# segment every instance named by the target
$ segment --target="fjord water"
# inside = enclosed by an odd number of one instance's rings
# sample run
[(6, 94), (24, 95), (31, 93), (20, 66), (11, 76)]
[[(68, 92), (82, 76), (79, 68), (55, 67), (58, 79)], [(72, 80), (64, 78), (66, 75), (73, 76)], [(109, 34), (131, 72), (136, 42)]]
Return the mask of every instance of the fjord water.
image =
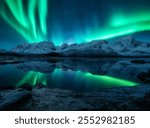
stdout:
[(104, 88), (125, 87), (131, 87), (138, 86), (141, 81), (137, 78), (137, 75), (142, 72), (147, 72), (150, 68), (150, 64), (148, 63), (132, 63), (132, 59), (76, 59), (62, 59), (54, 58), (56, 59), (33, 60), (11, 64), (0, 65), (0, 88), (14, 87), (16, 88), (21, 86), (25, 84), (29, 86), (36, 86), (40, 85), (45, 86), (49, 88), (55, 88), (86, 92), (87, 91), (97, 91)]

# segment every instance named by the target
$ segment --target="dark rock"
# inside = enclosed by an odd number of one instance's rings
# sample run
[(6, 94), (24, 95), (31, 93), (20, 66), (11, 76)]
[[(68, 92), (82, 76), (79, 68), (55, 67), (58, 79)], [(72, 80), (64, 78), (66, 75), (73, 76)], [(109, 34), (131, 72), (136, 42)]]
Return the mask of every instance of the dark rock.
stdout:
[(98, 92), (76, 92), (68, 90), (57, 89), (41, 88), (35, 88), (33, 89), (32, 98), (22, 109), (23, 110), (40, 110), (49, 111), (47, 110), (56, 111), (86, 111), (100, 111), (98, 110), (105, 111), (120, 111), (127, 111), (146, 110), (150, 110), (150, 105), (149, 107), (150, 99), (150, 91), (150, 87), (146, 85), (141, 85), (143, 86), (131, 87), (120, 88), (106, 89), (101, 90)]
[(147, 72), (142, 72), (138, 74), (137, 77), (139, 79), (143, 82), (146, 83), (150, 83), (150, 72), (146, 73)]
[[(112, 111), (117, 110), (124, 111), (128, 111), (133, 110), (131, 111), (142, 110), (150, 110), (150, 86), (144, 85), (142, 85), (134, 87), (123, 87), (119, 88), (105, 89), (99, 90), (99, 92), (75, 92), (70, 90), (54, 89), (49, 89), (42, 85), (36, 85), (32, 90), (32, 92), (27, 90), (28, 89), (5, 90), (1, 90), (0, 93), (0, 110), (35, 110), (33, 111), (38, 110), (36, 111), (42, 110), (47, 111), (51, 110), (60, 111), (86, 111), (84, 110), (91, 111)], [(31, 96), (31, 92), (32, 94), (32, 99)]]
[(41, 89), (41, 88), (45, 88), (45, 86), (41, 84), (36, 85), (36, 88)]
[(32, 97), (30, 92), (26, 90), (21, 89), (17, 89), (15, 90), (10, 90), (4, 91), (0, 91), (0, 96), (1, 94), (0, 101), (0, 110), (19, 110), (17, 109), (31, 99), (31, 97)]
[(25, 89), (31, 91), (32, 90), (32, 86), (28, 84), (24, 84), (20, 86), (20, 88)]
[(148, 92), (146, 92), (143, 97), (139, 98), (137, 101), (139, 108), (139, 110), (148, 111), (150, 110), (150, 91)]
[(56, 57), (60, 57), (62, 56), (58, 53), (56, 52), (52, 52), (44, 55), (44, 56), (48, 56), (51, 57), (49, 56)]
[(132, 60), (131, 63), (138, 64), (145, 64), (147, 62), (144, 60)]
[(5, 85), (1, 85), (0, 88), (0, 90), (4, 90), (15, 89), (15, 86), (9, 85), (5, 86), (7, 85), (3, 86)]
[(147, 104), (150, 106), (150, 92), (149, 92), (145, 94), (144, 99), (144, 100), (146, 103)]

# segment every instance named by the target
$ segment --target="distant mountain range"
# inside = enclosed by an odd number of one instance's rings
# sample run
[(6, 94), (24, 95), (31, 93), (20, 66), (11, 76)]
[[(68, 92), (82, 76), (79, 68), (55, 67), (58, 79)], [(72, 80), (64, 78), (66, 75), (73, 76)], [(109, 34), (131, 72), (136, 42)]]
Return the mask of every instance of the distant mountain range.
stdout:
[(121, 39), (114, 42), (109, 42), (102, 40), (95, 40), (87, 43), (77, 44), (73, 44), (69, 45), (67, 44), (63, 44), (60, 46), (55, 46), (53, 43), (49, 42), (42, 42), (30, 44), (29, 43), (25, 43), (21, 45), (19, 45), (15, 48), (11, 50), (12, 53), (24, 55), (44, 55), (53, 56), (72, 57), (150, 57), (150, 43), (146, 43), (144, 42), (138, 41), (131, 36), (126, 36), (128, 37), (121, 38)]

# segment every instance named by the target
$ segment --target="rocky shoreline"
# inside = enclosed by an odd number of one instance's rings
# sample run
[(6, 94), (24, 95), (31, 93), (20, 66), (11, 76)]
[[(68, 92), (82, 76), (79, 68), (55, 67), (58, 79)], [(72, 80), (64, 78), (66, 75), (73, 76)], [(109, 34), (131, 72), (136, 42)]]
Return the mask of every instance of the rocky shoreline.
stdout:
[(77, 92), (69, 90), (55, 89), (50, 89), (41, 85), (38, 85), (32, 88), (27, 86), (23, 86), (19, 88), (15, 89), (0, 90), (0, 110), (15, 110), (19, 111), (23, 110), (32, 111), (70, 111), (85, 111), (83, 110), (92, 111), (106, 111), (104, 110), (113, 111), (119, 111), (119, 110), (123, 111), (127, 111), (150, 110), (150, 86), (148, 85), (141, 85), (134, 87), (126, 87), (107, 89), (103, 89), (97, 92)]

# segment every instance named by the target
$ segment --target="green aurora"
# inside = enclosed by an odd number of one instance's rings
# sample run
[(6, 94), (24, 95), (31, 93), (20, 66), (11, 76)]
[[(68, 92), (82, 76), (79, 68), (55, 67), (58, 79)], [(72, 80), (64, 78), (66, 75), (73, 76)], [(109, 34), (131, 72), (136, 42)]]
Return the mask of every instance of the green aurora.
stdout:
[(24, 84), (28, 84), (32, 86), (34, 86), (38, 84), (41, 84), (46, 86), (47, 84), (47, 76), (45, 74), (38, 72), (31, 71), (27, 73), (22, 80), (21, 80), (15, 85), (18, 87)]
[(117, 13), (115, 14), (114, 14), (110, 21), (109, 26), (104, 29), (100, 31), (101, 30), (98, 30), (94, 32), (88, 33), (90, 34), (86, 36), (86, 41), (89, 41), (101, 39), (103, 40), (104, 39), (109, 39), (115, 37), (122, 36), (135, 33), (138, 32), (150, 30), (150, 19), (148, 15), (150, 14), (146, 13), (139, 13), (131, 15), (124, 16), (123, 14)]
[[(78, 27), (75, 26), (80, 26), (79, 20), (75, 21), (74, 26), (72, 25), (71, 27), (77, 28), (72, 31), (70, 31), (71, 37), (67, 41), (64, 37), (65, 33), (63, 27), (62, 18), (65, 18), (63, 17), (59, 17), (59, 15), (48, 12), (48, 11), (50, 7), (51, 1), (45, 0), (25, 0), (27, 1), (21, 0), (5, 0), (0, 2), (0, 16), (23, 37), (24, 37), (24, 39), (30, 43), (38, 42), (40, 41), (47, 40), (51, 41), (55, 43), (55, 45), (60, 45), (65, 42), (66, 43), (74, 43), (72, 42), (79, 43), (88, 42), (94, 40), (104, 39), (108, 39), (120, 36), (122, 36), (139, 32), (150, 30), (150, 25), (149, 10), (140, 10), (136, 12), (128, 13), (124, 14), (122, 10), (113, 12), (112, 13), (109, 17), (108, 20), (105, 25), (101, 26), (99, 26), (100, 20), (93, 17), (93, 24), (89, 24), (84, 26)], [(48, 27), (49, 23), (48, 25), (47, 17), (51, 17), (51, 19), (53, 19), (52, 23), (50, 27)], [(67, 19), (65, 24), (66, 24), (70, 23), (68, 18)], [(67, 10), (68, 15), (72, 15), (70, 10), (70, 14)], [(51, 38), (49, 35), (48, 31), (50, 31)], [(62, 12), (59, 12), (59, 14), (63, 14), (63, 10)], [(23, 5), (25, 5), (25, 2), (27, 6), (27, 7)]]
[[(56, 87), (61, 87), (65, 81), (65, 78), (69, 79), (66, 81), (70, 81), (69, 78), (70, 74), (72, 76), (71, 81), (73, 81), (72, 83), (75, 83), (77, 85), (85, 85), (87, 89), (96, 86), (99, 88), (104, 88), (121, 87), (132, 87), (137, 85), (139, 84), (131, 81), (130, 81), (118, 78), (110, 77), (112, 76), (99, 75), (95, 75), (90, 73), (78, 71), (74, 72), (75, 71), (67, 71), (67, 72), (60, 69), (56, 69), (50, 74), (46, 74), (38, 72), (35, 72), (31, 71), (26, 74), (22, 80), (18, 82), (16, 86), (18, 87), (24, 84), (28, 84), (32, 86), (38, 85), (41, 84), (46, 86), (47, 84), (48, 86), (48, 78), (49, 78), (51, 83), (49, 84), (53, 83), (51, 84)], [(50, 75), (50, 78), (47, 76)], [(71, 84), (70, 86), (72, 86)], [(72, 79), (73, 77), (73, 80)]]
[[(25, 9), (23, 5), (23, 0), (5, 0), (5, 2), (1, 2), (0, 16), (12, 27), (22, 36), (29, 42), (32, 43), (40, 41), (46, 40), (47, 30), (46, 24), (47, 12), (47, 0), (28, 0), (27, 3), (27, 11), (25, 11)], [(36, 12), (37, 10), (38, 12), (38, 16), (37, 18)], [(36, 19), (39, 18), (39, 24)]]

